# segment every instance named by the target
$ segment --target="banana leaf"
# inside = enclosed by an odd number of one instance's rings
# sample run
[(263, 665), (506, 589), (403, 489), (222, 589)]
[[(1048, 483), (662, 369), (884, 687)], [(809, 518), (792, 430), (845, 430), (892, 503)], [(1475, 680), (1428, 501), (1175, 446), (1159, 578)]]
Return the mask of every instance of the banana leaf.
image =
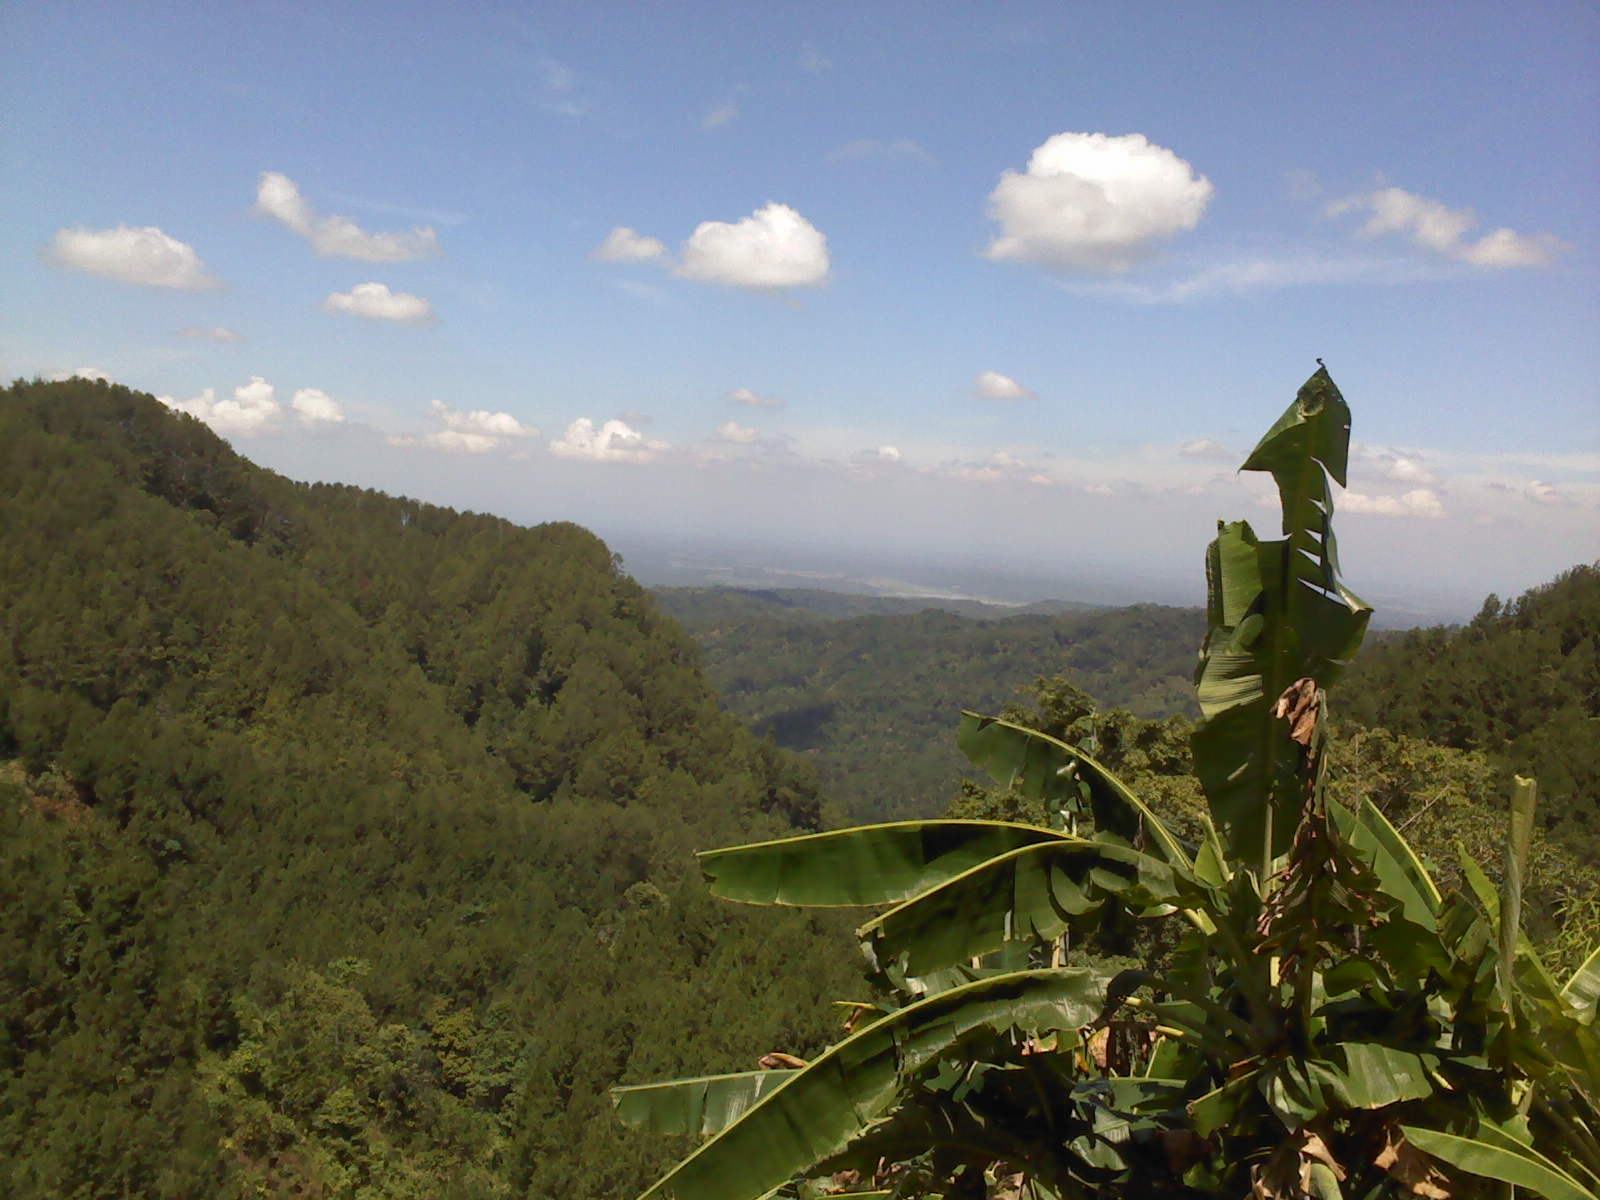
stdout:
[(1600, 1024), (1600, 975), (1600, 946), (1575, 970), (1562, 988), (1560, 995), (1565, 1003), (1576, 1010), (1578, 1020), (1585, 1025)]
[(1543, 1156), (1529, 1148), (1513, 1142), (1496, 1145), (1482, 1140), (1414, 1126), (1401, 1126), (1402, 1131), (1409, 1142), (1424, 1152), (1460, 1171), (1524, 1188), (1548, 1200), (1600, 1200), (1595, 1194)]
[(1193, 864), (1189, 853), (1161, 819), (1103, 764), (1067, 743), (1043, 733), (994, 717), (964, 711), (957, 736), (958, 746), (970, 760), (1003, 787), (1016, 785), (1025, 795), (1049, 803), (1082, 782), (1089, 790), (1091, 810), (1096, 827), (1133, 841), (1142, 830), (1169, 862), (1187, 868)]
[(1065, 835), (1045, 828), (1021, 824), (965, 820), (926, 820), (888, 823), (701, 852), (697, 857), (714, 896), (748, 904), (841, 907), (898, 904), (995, 856), (1026, 845), (1063, 839)]
[(1515, 978), (1520, 934), (1523, 885), (1530, 852), (1538, 789), (1532, 779), (1516, 776), (1511, 801), (1507, 844), (1505, 848), (1499, 924), (1499, 973), (1502, 995), (1502, 1007), (1509, 1013), (1514, 1013), (1516, 992)]
[(953, 989), (891, 1013), (836, 1045), (757, 1102), (742, 1117), (718, 1133), (646, 1191), (640, 1200), (700, 1200), (707, 1197), (753, 1200), (821, 1160), (838, 1153), (895, 1104), (903, 1078), (918, 1072), (977, 1032), (1017, 1030), (1027, 1033), (1081, 1027), (1100, 1013), (1107, 976), (1091, 970), (1056, 970), (1017, 972)]
[(1279, 488), (1285, 538), (1262, 542), (1244, 521), (1222, 526), (1207, 552), (1209, 629), (1196, 673), (1197, 696), (1205, 719), (1192, 738), (1195, 767), (1218, 827), (1233, 857), (1267, 872), (1272, 859), (1289, 849), (1301, 802), (1299, 749), (1290, 739), (1286, 722), (1271, 718), (1271, 707), (1290, 684), (1309, 676), (1321, 689), (1329, 686), (1354, 655), (1363, 638), (1371, 609), (1339, 582), (1336, 544), (1331, 526), (1333, 505), (1328, 478), (1344, 484), (1349, 431), (1349, 410), (1325, 369), (1319, 369), (1301, 388), (1294, 402), (1256, 447), (1241, 469), (1271, 472)]
[(1339, 804), (1329, 805), (1329, 811), (1340, 837), (1374, 870), (1386, 894), (1398, 902), (1404, 919), (1425, 929), (1433, 929), (1443, 900), (1431, 876), (1406, 841), (1370, 799), (1364, 799), (1359, 814)]
[(1109, 894), (1118, 894), (1133, 911), (1199, 897), (1202, 889), (1160, 860), (1125, 847), (1087, 839), (1070, 839), (1025, 846), (993, 858), (892, 909), (862, 927), (857, 933), (870, 963), (911, 979), (931, 970), (988, 953), (1013, 940), (1055, 940), (1078, 918), (1098, 909)]
[(1402, 1101), (1426, 1098), (1436, 1090), (1427, 1063), (1422, 1055), (1376, 1043), (1350, 1042), (1337, 1044), (1326, 1049), (1327, 1058), (1310, 1063), (1311, 1071), (1323, 1079), (1342, 1103), (1352, 1108), (1373, 1109)]
[(631, 1128), (657, 1134), (707, 1136), (718, 1133), (797, 1072), (786, 1068), (719, 1075), (613, 1088), (611, 1094), (619, 1121)]

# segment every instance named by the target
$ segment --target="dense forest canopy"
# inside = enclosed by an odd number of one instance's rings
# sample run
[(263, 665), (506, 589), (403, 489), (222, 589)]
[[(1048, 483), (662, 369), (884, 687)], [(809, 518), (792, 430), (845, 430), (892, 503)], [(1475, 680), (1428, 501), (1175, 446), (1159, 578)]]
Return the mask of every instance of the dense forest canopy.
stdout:
[(608, 1118), (607, 1086), (624, 1075), (716, 1061), (745, 1066), (749, 1045), (801, 1050), (821, 1037), (843, 982), (793, 952), (815, 935), (800, 919), (775, 932), (710, 905), (692, 875), (694, 846), (816, 826), (818, 801), (809, 772), (720, 712), (687, 639), (588, 532), (567, 524), (531, 528), (350, 488), (296, 484), (251, 466), (199, 423), (127, 389), (76, 381), (14, 384), (0, 399), (0, 758), (6, 760), (0, 836), (0, 1152), (13, 1196), (320, 1194), (613, 1196), (636, 1186), (672, 1150), (625, 1139)]
[(1195, 715), (1190, 677), (1204, 622), (1201, 610), (1149, 605), (1003, 616), (991, 606), (974, 610), (958, 601), (959, 611), (898, 601), (898, 614), (883, 599), (829, 594), (668, 588), (655, 593), (699, 641), (707, 671), (729, 710), (782, 747), (803, 753), (817, 766), (826, 796), (856, 820), (876, 820), (937, 814), (971, 772), (950, 734), (963, 708), (992, 711), (1009, 702), (1041, 676), (1064, 674), (1100, 705), (1155, 719), (1181, 713)]

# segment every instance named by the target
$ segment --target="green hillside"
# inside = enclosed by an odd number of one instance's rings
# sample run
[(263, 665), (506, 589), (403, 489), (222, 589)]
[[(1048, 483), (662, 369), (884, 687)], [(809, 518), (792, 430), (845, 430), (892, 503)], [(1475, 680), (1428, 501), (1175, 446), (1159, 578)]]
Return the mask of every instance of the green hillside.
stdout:
[[(728, 710), (783, 747), (803, 753), (817, 765), (825, 795), (856, 820), (931, 815), (941, 812), (969, 772), (952, 734), (962, 709), (997, 711), (1042, 675), (1063, 674), (1098, 703), (1150, 718), (1193, 712), (1191, 673), (1204, 622), (1202, 611), (1149, 605), (984, 619), (933, 608), (909, 613), (827, 618), (821, 614), (839, 610), (815, 593), (798, 602), (781, 594), (724, 589), (661, 589), (662, 600), (694, 633)], [(838, 609), (865, 598), (837, 596)]]
[(1492, 595), (1469, 625), (1415, 630), (1382, 638), (1363, 655), (1350, 674), (1342, 709), (1352, 720), (1486, 755), (1504, 778), (1515, 772), (1537, 774), (1546, 799), (1542, 811), (1553, 832), (1592, 862), (1600, 855), (1600, 564), (1578, 565), (1549, 583), (1506, 603)]
[(608, 1115), (612, 1082), (713, 1064), (746, 1067), (751, 1045), (802, 1052), (823, 1038), (847, 976), (801, 953), (817, 932), (802, 919), (754, 925), (703, 897), (692, 849), (816, 825), (816, 786), (804, 767), (743, 731), (697, 672), (695, 648), (591, 534), (569, 524), (529, 528), (351, 488), (299, 485), (249, 465), (200, 424), (122, 387), (21, 382), (0, 394), (0, 1140), (9, 1196), (615, 1196), (636, 1189), (676, 1148), (625, 1138)]

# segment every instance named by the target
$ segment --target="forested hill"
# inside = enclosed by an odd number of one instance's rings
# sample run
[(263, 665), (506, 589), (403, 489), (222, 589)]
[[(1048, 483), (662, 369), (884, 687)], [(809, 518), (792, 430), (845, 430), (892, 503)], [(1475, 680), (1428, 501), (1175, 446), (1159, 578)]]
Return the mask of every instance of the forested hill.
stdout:
[(1482, 751), (1505, 773), (1535, 774), (1542, 790), (1541, 810), (1548, 824), (1590, 863), (1600, 857), (1600, 564), (1579, 565), (1508, 603), (1490, 595), (1478, 615), (1466, 626), (1422, 629), (1377, 638), (1356, 662), (1341, 688), (1338, 711), (1352, 720), (1423, 738), (1440, 745)]
[(676, 588), (658, 590), (664, 604), (694, 632), (727, 708), (783, 747), (807, 754), (821, 773), (824, 793), (857, 820), (939, 815), (970, 771), (953, 738), (962, 708), (996, 712), (1043, 676), (1063, 675), (1100, 704), (1150, 718), (1194, 713), (1192, 678), (1195, 651), (1204, 633), (1203, 611), (1148, 605), (983, 619), (931, 607), (919, 612), (825, 619), (820, 614), (849, 610), (858, 597)]
[(851, 963), (805, 952), (816, 931), (799, 918), (746, 920), (704, 896), (691, 850), (816, 824), (816, 790), (805, 769), (722, 714), (687, 639), (590, 533), (566, 524), (529, 528), (346, 487), (299, 485), (248, 464), (200, 424), (125, 388), (82, 381), (16, 384), (0, 394), (0, 1152), (9, 1197), (321, 1195), (609, 1197), (631, 1193), (678, 1147), (629, 1136), (610, 1118), (607, 1085), (712, 1068), (747, 1069), (752, 1047), (805, 1051), (827, 1034), (825, 1003), (850, 990)]

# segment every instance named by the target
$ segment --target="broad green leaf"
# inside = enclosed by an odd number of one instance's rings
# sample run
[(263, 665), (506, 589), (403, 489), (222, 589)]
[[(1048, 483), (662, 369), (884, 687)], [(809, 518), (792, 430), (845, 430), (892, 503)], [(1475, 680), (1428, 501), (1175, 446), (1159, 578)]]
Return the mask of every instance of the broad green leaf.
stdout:
[(1564, 1002), (1576, 1010), (1579, 1021), (1586, 1025), (1598, 1024), (1600, 1016), (1600, 946), (1577, 968), (1562, 987), (1560, 995)]
[(835, 1154), (896, 1103), (902, 1078), (916, 1073), (976, 1033), (984, 1031), (1076, 1029), (1099, 1015), (1107, 976), (1088, 970), (1039, 970), (1009, 974), (947, 991), (892, 1013), (836, 1045), (756, 1103), (741, 1118), (710, 1139), (643, 1194), (642, 1200), (703, 1200), (710, 1197), (744, 1200), (762, 1195), (818, 1161)]
[(1406, 1125), (1400, 1127), (1408, 1141), (1424, 1152), (1460, 1170), (1470, 1174), (1522, 1187), (1549, 1200), (1600, 1200), (1570, 1176), (1544, 1161), (1534, 1159), (1521, 1147), (1513, 1148), (1509, 1145), (1492, 1145), (1485, 1141), (1439, 1131)]
[(1066, 836), (1040, 827), (1010, 823), (962, 820), (932, 820), (888, 823), (702, 852), (697, 856), (714, 896), (750, 904), (813, 906), (866, 906), (897, 904), (988, 859), (1021, 846), (1060, 839)]
[(795, 1070), (780, 1069), (737, 1073), (614, 1088), (610, 1090), (619, 1121), (633, 1129), (660, 1134), (710, 1136), (728, 1126), (759, 1100), (795, 1074)]
[(1222, 526), (1207, 552), (1209, 628), (1196, 674), (1197, 694), (1205, 719), (1193, 738), (1196, 769), (1218, 827), (1234, 858), (1267, 871), (1267, 864), (1290, 846), (1301, 802), (1298, 748), (1290, 741), (1286, 723), (1270, 717), (1271, 706), (1290, 683), (1309, 676), (1321, 689), (1330, 686), (1361, 644), (1371, 609), (1340, 583), (1328, 476), (1343, 483), (1349, 434), (1349, 410), (1324, 368), (1316, 371), (1241, 468), (1270, 472), (1279, 486), (1284, 540), (1262, 542), (1244, 521)]
[(1385, 893), (1399, 902), (1402, 915), (1407, 921), (1430, 930), (1443, 900), (1433, 880), (1408, 843), (1370, 799), (1364, 799), (1359, 814), (1339, 804), (1329, 804), (1329, 811), (1342, 839), (1360, 855), (1375, 872)]
[(974, 765), (985, 771), (1002, 786), (1017, 786), (1026, 796), (1048, 801), (1053, 794), (1074, 784), (1063, 772), (1070, 766), (1089, 787), (1096, 826), (1133, 840), (1142, 829), (1169, 862), (1186, 868), (1192, 865), (1189, 854), (1163, 821), (1103, 764), (1074, 747), (1049, 735), (997, 718), (964, 711), (958, 735), (958, 745)]
[(1328, 1048), (1328, 1061), (1315, 1063), (1316, 1071), (1328, 1080), (1339, 1099), (1350, 1107), (1367, 1109), (1378, 1108), (1401, 1101), (1425, 1098), (1433, 1093), (1435, 1087), (1422, 1056), (1376, 1043), (1339, 1043)]
[(1122, 846), (1085, 839), (1071, 839), (1028, 845), (995, 857), (886, 912), (857, 931), (864, 951), (877, 969), (908, 977), (988, 953), (1013, 940), (1055, 940), (1080, 916), (1099, 908), (1109, 894), (1121, 894), (1124, 905), (1135, 910), (1196, 897), (1200, 888), (1191, 882), (1186, 888), (1173, 868), (1157, 859)]
[(1515, 978), (1518, 942), (1521, 930), (1521, 907), (1525, 873), (1529, 859), (1537, 795), (1536, 782), (1520, 775), (1515, 777), (1511, 802), (1507, 845), (1505, 849), (1499, 925), (1500, 960), (1498, 965), (1503, 1007), (1508, 1014), (1514, 1013), (1516, 989)]

